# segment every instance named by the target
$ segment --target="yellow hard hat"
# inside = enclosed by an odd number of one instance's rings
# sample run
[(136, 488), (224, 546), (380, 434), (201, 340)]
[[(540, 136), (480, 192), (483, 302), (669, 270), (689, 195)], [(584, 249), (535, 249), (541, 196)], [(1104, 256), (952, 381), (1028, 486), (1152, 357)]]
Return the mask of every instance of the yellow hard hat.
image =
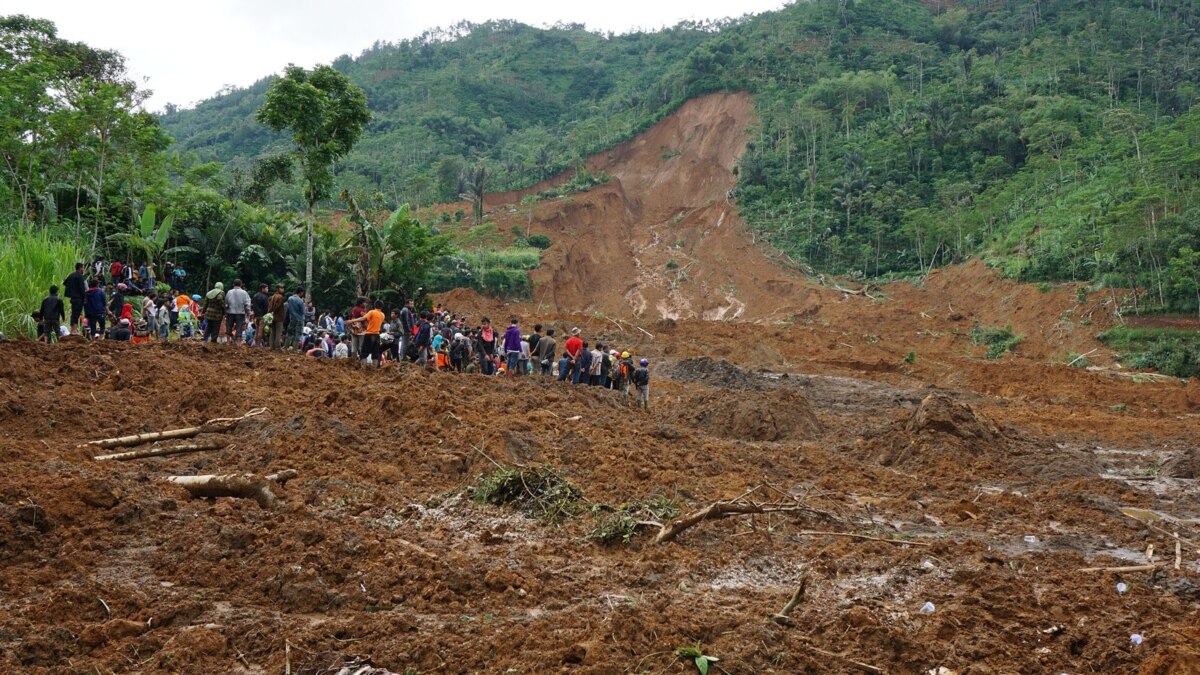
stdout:
[(626, 359), (630, 357), (630, 352), (626, 351), (621, 354), (621, 358)]

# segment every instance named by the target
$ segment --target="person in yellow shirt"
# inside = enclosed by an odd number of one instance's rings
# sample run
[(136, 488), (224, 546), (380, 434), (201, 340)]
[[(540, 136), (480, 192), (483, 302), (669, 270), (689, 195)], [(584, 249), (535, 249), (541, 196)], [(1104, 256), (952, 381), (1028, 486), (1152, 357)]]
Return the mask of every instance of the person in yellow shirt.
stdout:
[(365, 323), (366, 327), (360, 356), (365, 360), (369, 359), (376, 365), (380, 365), (381, 350), (380, 334), (385, 318), (382, 301), (375, 301), (373, 308), (361, 317), (348, 321), (347, 326)]

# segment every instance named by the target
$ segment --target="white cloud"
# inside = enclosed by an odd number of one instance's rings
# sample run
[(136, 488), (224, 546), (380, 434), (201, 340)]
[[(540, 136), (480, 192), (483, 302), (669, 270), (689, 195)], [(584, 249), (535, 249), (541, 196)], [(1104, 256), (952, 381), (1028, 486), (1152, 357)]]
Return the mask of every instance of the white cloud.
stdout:
[(454, 24), (461, 20), (514, 19), (528, 24), (583, 23), (593, 30), (625, 32), (635, 29), (655, 29), (685, 20), (713, 19), (780, 8), (785, 0), (742, 0), (735, 4), (710, 0), (608, 0), (592, 3), (567, 3), (544, 0), (427, 2), (375, 0), (211, 0), (207, 3), (139, 0), (100, 3), (95, 0), (5, 0), (3, 14), (22, 13), (55, 21), (61, 37), (123, 53), (131, 73), (155, 93), (147, 105), (156, 110), (169, 102), (185, 106), (205, 99), (226, 85), (245, 86), (292, 63), (307, 66), (328, 62), (342, 54), (356, 55), (378, 40), (397, 41), (418, 35), (426, 29)]

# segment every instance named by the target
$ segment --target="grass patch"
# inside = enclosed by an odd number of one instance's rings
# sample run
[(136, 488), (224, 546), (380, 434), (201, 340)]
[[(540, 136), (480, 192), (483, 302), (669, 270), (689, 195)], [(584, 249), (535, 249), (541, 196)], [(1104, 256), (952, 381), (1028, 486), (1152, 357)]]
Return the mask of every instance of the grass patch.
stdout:
[(611, 178), (606, 172), (602, 171), (594, 174), (585, 169), (577, 172), (575, 176), (568, 183), (536, 193), (538, 198), (553, 198), (565, 196), (576, 192), (585, 191), (602, 184), (609, 182)]
[(1095, 336), (1118, 353), (1123, 364), (1128, 368), (1154, 370), (1165, 375), (1184, 378), (1200, 376), (1200, 334), (1193, 330), (1169, 328), (1140, 328), (1118, 327)]
[[(75, 262), (86, 262), (79, 246), (74, 243), (59, 239), (44, 230), (17, 228), (0, 234), (0, 331), (11, 338), (20, 335), (32, 338), (36, 336), (36, 326), (30, 314), (39, 308), (51, 285), (60, 284), (73, 271)], [(70, 302), (64, 297), (64, 307), (70, 312)], [(60, 296), (64, 296), (66, 290), (60, 288)], [(65, 326), (69, 316), (62, 321)]]
[(987, 346), (987, 351), (985, 355), (986, 359), (998, 359), (1006, 353), (1011, 351), (1022, 341), (1022, 337), (1014, 334), (1010, 327), (985, 329), (977, 326), (970, 331), (971, 342), (977, 346)]
[(503, 468), (482, 476), (468, 491), (471, 499), (478, 503), (516, 508), (531, 518), (554, 524), (560, 523), (580, 512), (584, 496), (581, 490), (549, 468)]

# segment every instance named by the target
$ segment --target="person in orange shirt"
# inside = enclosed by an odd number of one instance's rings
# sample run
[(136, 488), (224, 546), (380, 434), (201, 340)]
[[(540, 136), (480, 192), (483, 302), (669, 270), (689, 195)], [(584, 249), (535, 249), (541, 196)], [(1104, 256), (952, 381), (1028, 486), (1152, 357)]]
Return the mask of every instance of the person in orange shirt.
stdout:
[(366, 327), (360, 356), (365, 360), (370, 358), (375, 365), (380, 364), (381, 352), (380, 332), (385, 319), (382, 301), (375, 301), (373, 308), (361, 317), (348, 321), (347, 326), (365, 323)]

